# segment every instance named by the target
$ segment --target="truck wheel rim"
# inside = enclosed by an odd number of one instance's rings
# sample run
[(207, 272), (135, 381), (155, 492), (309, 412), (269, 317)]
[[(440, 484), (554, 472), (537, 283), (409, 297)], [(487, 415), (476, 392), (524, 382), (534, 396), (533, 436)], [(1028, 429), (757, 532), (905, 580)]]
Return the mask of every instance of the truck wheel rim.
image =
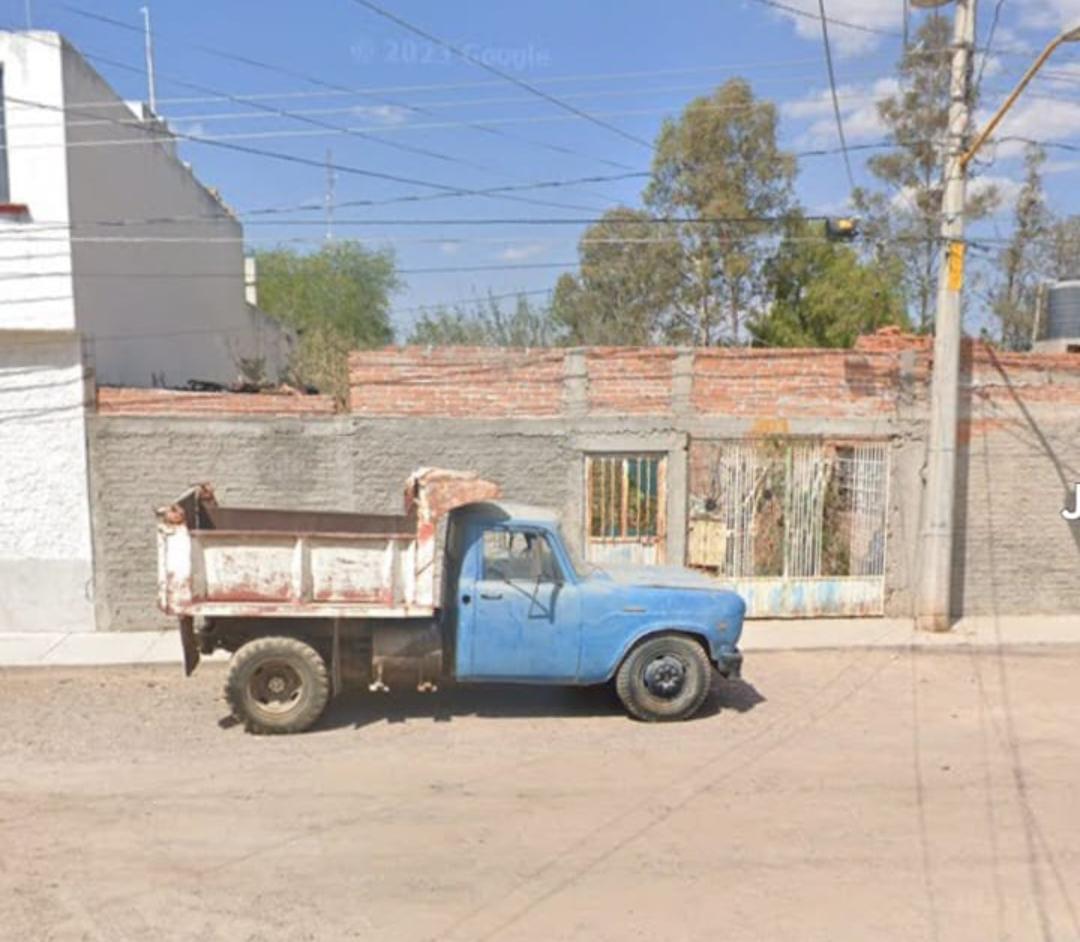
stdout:
[(258, 705), (261, 710), (273, 713), (283, 713), (293, 709), (303, 693), (303, 679), (291, 664), (283, 661), (269, 661), (261, 664), (253, 671), (248, 686), (249, 695)]
[(646, 665), (643, 678), (645, 685), (651, 694), (662, 699), (673, 699), (681, 693), (685, 685), (687, 674), (686, 665), (678, 658), (673, 655), (667, 654), (655, 658)]

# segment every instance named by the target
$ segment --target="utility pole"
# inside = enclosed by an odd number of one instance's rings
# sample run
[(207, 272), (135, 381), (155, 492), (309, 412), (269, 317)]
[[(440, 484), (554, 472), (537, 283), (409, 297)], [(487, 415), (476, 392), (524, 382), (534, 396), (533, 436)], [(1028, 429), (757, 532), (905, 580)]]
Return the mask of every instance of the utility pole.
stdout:
[(327, 149), (326, 156), (326, 187), (324, 200), (326, 223), (326, 242), (333, 241), (333, 221), (336, 175), (334, 169), (331, 149)]
[(919, 543), (919, 565), (916, 614), (919, 629), (943, 631), (950, 629), (956, 484), (957, 428), (961, 339), (961, 296), (964, 273), (964, 209), (966, 190), (966, 138), (970, 121), (972, 56), (975, 36), (975, 0), (956, 0), (948, 123), (947, 152), (941, 224), (943, 255), (939, 270), (931, 384), (927, 476)]
[(143, 16), (144, 26), (144, 45), (148, 86), (148, 102), (151, 112), (156, 115), (156, 90), (154, 70), (154, 61), (150, 12), (147, 6), (140, 7)]

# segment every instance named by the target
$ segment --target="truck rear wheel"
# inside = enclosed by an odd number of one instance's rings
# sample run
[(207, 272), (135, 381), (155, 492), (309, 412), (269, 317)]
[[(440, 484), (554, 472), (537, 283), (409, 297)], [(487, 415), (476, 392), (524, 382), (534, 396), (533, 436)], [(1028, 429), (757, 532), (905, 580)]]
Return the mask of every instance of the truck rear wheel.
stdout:
[(252, 733), (265, 734), (302, 732), (313, 725), (321, 715), (329, 698), (329, 678), (324, 660), (314, 648), (299, 640), (287, 637), (265, 637), (248, 642), (238, 649), (232, 658), (225, 688), (225, 695), (234, 715)]
[(698, 712), (709, 693), (711, 678), (711, 665), (701, 645), (685, 636), (669, 634), (650, 638), (632, 650), (625, 658), (616, 675), (616, 691), (626, 710), (638, 719), (651, 722), (685, 720)]

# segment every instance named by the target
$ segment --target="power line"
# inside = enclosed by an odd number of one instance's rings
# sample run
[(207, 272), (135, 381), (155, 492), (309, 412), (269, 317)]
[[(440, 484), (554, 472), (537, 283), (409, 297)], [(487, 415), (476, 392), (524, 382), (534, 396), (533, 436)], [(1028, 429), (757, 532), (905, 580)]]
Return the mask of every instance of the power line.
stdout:
[[(792, 58), (744, 63), (602, 73), (586, 73), (538, 78), (533, 81), (538, 85), (546, 85), (617, 80), (715, 72), (740, 72), (755, 68), (767, 68), (814, 63), (819, 60), (812, 57), (797, 57)], [(237, 93), (233, 96), (242, 100), (261, 100), (323, 98), (346, 96), (370, 97), (381, 93), (445, 91), (498, 87), (504, 85), (502, 81), (477, 81), (384, 86), (367, 88), (343, 87), (342, 91), (285, 90), (272, 92)], [(227, 96), (171, 97), (158, 97), (159, 104), (179, 105), (206, 104), (233, 100)], [(90, 100), (74, 103), (86, 107), (113, 105), (113, 100)]]
[[(563, 96), (568, 99), (623, 98), (681, 92), (700, 92), (704, 89), (699, 82), (691, 85), (639, 86), (629, 88), (580, 91)], [(425, 103), (422, 109), (415, 105), (400, 106), (404, 109), (427, 113), (435, 109), (470, 107), (483, 105), (520, 104), (529, 100), (521, 96), (504, 97), (449, 99)], [(230, 112), (214, 111), (191, 114), (174, 114), (168, 119), (180, 122), (213, 122), (217, 121), (266, 120), (264, 114), (247, 110)], [(291, 115), (356, 115), (357, 105), (290, 110)], [(70, 122), (70, 126), (77, 127), (107, 124), (105, 120), (99, 118)], [(785, 77), (785, 81), (804, 83), (818, 73), (802, 73)], [(839, 96), (844, 100), (869, 99), (876, 97), (871, 93)], [(141, 124), (142, 120), (134, 116), (126, 121), (131, 124)], [(876, 72), (865, 75), (859, 74), (854, 77), (859, 79), (874, 77)], [(400, 129), (436, 126), (411, 124)], [(744, 108), (748, 106), (721, 106), (726, 110)], [(554, 115), (562, 121), (576, 116)], [(396, 126), (388, 126), (387, 131), (398, 130)], [(460, 126), (471, 126), (463, 120)], [(80, 103), (72, 103), (72, 107), (80, 107)], [(245, 96), (234, 96), (243, 100)], [(476, 121), (492, 120), (480, 118)], [(21, 125), (25, 128), (35, 125)], [(627, 112), (633, 114), (647, 112)]]
[[(348, 165), (333, 161), (328, 166), (334, 171), (371, 178), (437, 188), (440, 192), (434, 195), (439, 198), (472, 196), (495, 197), (521, 202), (526, 201), (533, 203), (537, 201), (502, 194), (498, 191), (543, 188), (529, 184), (516, 186), (472, 189), (433, 183)], [(169, 136), (228, 150), (305, 166), (316, 167), (325, 172), (328, 162), (270, 150), (173, 130)], [(7, 95), (6, 102), (62, 113), (78, 113), (69, 108)], [(411, 195), (391, 199), (396, 202), (418, 201), (424, 197)], [(593, 207), (572, 207), (592, 210)], [(565, 204), (558, 208), (571, 208)]]
[[(351, 93), (349, 88), (300, 71), (217, 48), (196, 43), (184, 43), (190, 47), (210, 55), (274, 73), (286, 75), (338, 93)], [(586, 155), (569, 148), (545, 142), (537, 142), (524, 139), (500, 131), (477, 127), (481, 131), (572, 156), (601, 161), (607, 165), (627, 168), (618, 162)], [(66, 9), (78, 15), (109, 24), (123, 29), (137, 31), (138, 29), (122, 21), (95, 12), (83, 10), (70, 4), (60, 4)], [(424, 114), (429, 113), (424, 106), (417, 106), (389, 99), (376, 93), (363, 93), (365, 97), (373, 98), (383, 103)], [(486, 172), (499, 172), (478, 164)]]
[(974, 95), (977, 99), (988, 58), (989, 59), (993, 48), (993, 44), (1004, 0), (997, 0), (995, 5), (990, 28), (988, 33), (988, 37), (985, 49), (983, 53), (977, 78), (974, 84)]
[(833, 107), (837, 130), (850, 189), (854, 191), (856, 187), (845, 136), (839, 103), (827, 23), (827, 19), (824, 0), (818, 0), (824, 49)]
[(652, 144), (612, 124), (597, 118), (553, 95), (474, 56), (457, 46), (409, 22), (388, 10), (368, 0), (353, 0), (354, 3), (439, 46), (453, 53), (462, 59), (496, 76), (517, 86), (565, 111), (575, 114), (593, 124), (652, 151)]
[[(895, 38), (903, 38), (903, 34), (889, 30), (859, 24), (835, 18), (829, 18), (828, 22), (836, 26), (864, 33)], [(818, 16), (809, 11), (795, 7), (777, 0), (752, 0), (756, 3), (804, 18), (817, 20)]]
[[(171, 135), (182, 139), (249, 154), (267, 157), (307, 166), (315, 166), (325, 171), (327, 166), (325, 162), (210, 138), (172, 130)], [(336, 171), (436, 190), (447, 193), (460, 191), (461, 188), (433, 181), (382, 172), (340, 164), (329, 164), (330, 168)], [(388, 142), (362, 131), (355, 131), (307, 117), (296, 118), (316, 126), (396, 146), (393, 142)], [(91, 54), (84, 54), (90, 59), (112, 65), (119, 68), (145, 75), (144, 70), (110, 58)], [(439, 157), (468, 165), (467, 161), (407, 146), (405, 150)], [(57, 110), (58, 106), (30, 102), (6, 95), (8, 101), (24, 104), (30, 104)], [(496, 198), (517, 202), (536, 202), (529, 198), (507, 195), (501, 195)], [(205, 90), (207, 87), (166, 76), (162, 76), (175, 83)], [(39, 41), (52, 48), (52, 42), (32, 34), (23, 34), (26, 38)], [(259, 105), (258, 106), (287, 118), (291, 117), (287, 111)], [(63, 113), (77, 113), (66, 107), (59, 107)], [(208, 89), (216, 94), (216, 90)]]

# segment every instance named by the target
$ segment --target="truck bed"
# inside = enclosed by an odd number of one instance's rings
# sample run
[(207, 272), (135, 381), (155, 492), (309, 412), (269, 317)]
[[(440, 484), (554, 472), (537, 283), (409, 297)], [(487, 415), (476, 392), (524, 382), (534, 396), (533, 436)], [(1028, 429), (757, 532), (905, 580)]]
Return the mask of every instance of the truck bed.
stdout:
[(159, 574), (159, 603), (166, 612), (184, 617), (289, 617), (392, 618), (431, 617), (439, 597), (435, 548), (438, 519), (451, 505), (488, 496), (494, 486), (471, 475), (432, 471), (410, 480), (405, 515), (388, 515), (218, 506), (209, 485), (193, 486), (172, 504), (158, 510)]

